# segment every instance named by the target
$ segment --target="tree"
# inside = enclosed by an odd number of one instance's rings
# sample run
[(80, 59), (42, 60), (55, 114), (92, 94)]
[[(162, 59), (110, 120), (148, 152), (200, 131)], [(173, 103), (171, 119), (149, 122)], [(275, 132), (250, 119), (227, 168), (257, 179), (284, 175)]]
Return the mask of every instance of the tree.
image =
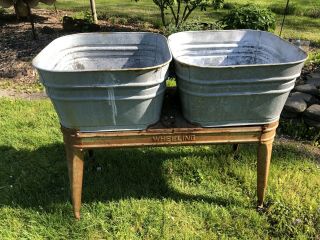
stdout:
[(205, 11), (208, 6), (212, 5), (216, 9), (220, 7), (224, 1), (225, 0), (153, 0), (154, 3), (159, 7), (160, 11), (161, 18), (163, 26), (167, 26), (167, 23), (165, 17), (165, 10), (168, 9), (170, 10), (175, 26), (177, 27), (187, 20), (188, 18), (195, 9), (200, 8), (201, 11)]

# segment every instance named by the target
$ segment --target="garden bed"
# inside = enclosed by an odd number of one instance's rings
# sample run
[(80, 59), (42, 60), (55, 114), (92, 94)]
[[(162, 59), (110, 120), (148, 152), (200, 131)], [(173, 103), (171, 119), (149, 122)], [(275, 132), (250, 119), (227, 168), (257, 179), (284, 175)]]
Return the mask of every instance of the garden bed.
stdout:
[[(67, 15), (72, 16), (73, 12), (60, 10), (56, 13), (54, 10), (38, 9), (34, 9), (33, 11), (38, 40), (33, 40), (31, 25), (28, 21), (18, 21), (13, 14), (0, 15), (0, 36), (0, 47), (1, 51), (0, 58), (0, 82), (9, 80), (20, 84), (29, 84), (37, 81), (36, 71), (31, 64), (31, 60), (46, 46), (53, 40), (61, 36), (73, 33), (69, 31), (64, 31), (62, 27), (62, 18)], [(138, 23), (123, 25), (119, 23), (114, 23), (104, 20), (100, 20), (99, 23), (100, 27), (100, 31), (146, 31), (157, 32), (157, 30), (148, 25), (142, 25)]]

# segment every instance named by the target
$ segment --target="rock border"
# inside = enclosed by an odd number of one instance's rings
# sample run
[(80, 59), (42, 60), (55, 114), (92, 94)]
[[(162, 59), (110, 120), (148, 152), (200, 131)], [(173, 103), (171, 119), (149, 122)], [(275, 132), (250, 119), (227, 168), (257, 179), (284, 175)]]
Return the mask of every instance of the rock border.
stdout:
[(283, 110), (281, 114), (281, 118), (287, 119), (302, 118), (307, 125), (313, 127), (320, 128), (320, 70), (310, 74), (305, 82), (299, 85), (295, 86), (295, 87), (290, 94), (286, 102)]

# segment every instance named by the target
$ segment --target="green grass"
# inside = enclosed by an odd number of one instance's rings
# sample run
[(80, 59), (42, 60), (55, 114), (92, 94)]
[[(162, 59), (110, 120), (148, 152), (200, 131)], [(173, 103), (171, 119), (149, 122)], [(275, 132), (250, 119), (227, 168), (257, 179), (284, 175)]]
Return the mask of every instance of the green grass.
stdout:
[[(294, 0), (289, 3), (295, 5), (297, 9), (295, 15), (287, 16), (282, 36), (286, 38), (299, 38), (313, 41), (318, 44), (320, 44), (320, 35), (319, 31), (320, 27), (320, 17), (315, 18), (308, 17), (309, 13), (315, 13), (319, 12), (319, 17), (320, 15), (320, 1), (316, 0)], [(124, 0), (120, 1), (116, 0), (96, 0), (98, 15), (102, 16), (106, 18), (115, 16), (124, 17), (131, 19), (137, 19), (141, 21), (147, 21), (152, 23), (156, 26), (160, 26), (161, 24), (159, 12), (157, 8), (153, 3), (152, 0), (141, 0), (137, 2), (130, 0)], [(89, 10), (89, 1), (83, 1), (66, 0), (62, 1), (57, 1), (57, 9), (65, 9), (75, 11)], [(227, 13), (227, 10), (222, 9), (217, 11), (210, 7), (205, 12), (195, 11), (192, 17), (196, 19), (200, 18), (201, 20), (206, 21), (218, 20), (222, 16)], [(269, 7), (275, 4), (284, 8), (286, 1), (266, 0), (260, 0), (258, 1), (254, 1), (255, 4), (265, 7)], [(238, 6), (253, 2), (252, 1), (246, 0), (226, 0), (227, 3), (233, 3)], [(275, 33), (279, 35), (282, 19), (282, 15), (276, 15), (276, 28)], [(41, 3), (40, 7), (48, 7), (42, 4)], [(170, 17), (168, 13), (167, 17)]]
[(8, 89), (13, 90), (18, 92), (31, 93), (38, 93), (44, 91), (43, 85), (41, 85), (39, 81), (37, 81), (29, 83), (25, 83), (21, 84), (20, 82), (16, 82), (9, 79), (5, 79), (0, 81), (0, 89)]
[(57, 117), (49, 101), (45, 100), (32, 101), (0, 99), (0, 239), (254, 239), (298, 238), (303, 239), (320, 238), (320, 176), (319, 155), (308, 148), (297, 147), (295, 143), (275, 143), (269, 182), (269, 188), (266, 201), (268, 208), (262, 213), (255, 211), (256, 161), (256, 145), (241, 145), (241, 154), (239, 160), (234, 160), (230, 145), (164, 148), (148, 148), (105, 150), (96, 151), (96, 164), (86, 161), (83, 197), (82, 221), (74, 221), (69, 200), (68, 180), (64, 149)]

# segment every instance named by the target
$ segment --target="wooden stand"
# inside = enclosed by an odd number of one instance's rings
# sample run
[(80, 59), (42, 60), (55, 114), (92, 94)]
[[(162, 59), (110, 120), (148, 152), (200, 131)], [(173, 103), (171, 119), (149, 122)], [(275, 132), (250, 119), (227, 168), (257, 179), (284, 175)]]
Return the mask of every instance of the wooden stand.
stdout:
[[(203, 128), (189, 123), (182, 118), (181, 114), (178, 110), (177, 104), (168, 105), (164, 104), (161, 121), (145, 130), (137, 131), (100, 132), (86, 133), (77, 130), (60, 127), (63, 134), (67, 157), (74, 216), (80, 220), (80, 214), (83, 172), (84, 161), (83, 156), (83, 151), (87, 149), (104, 148), (112, 148), (133, 147), (156, 146), (192, 145), (213, 144), (221, 144), (258, 143), (257, 180), (257, 187), (258, 207), (262, 207), (266, 190), (273, 142), (278, 122), (263, 125), (209, 128)], [(234, 151), (238, 147), (234, 144)], [(170, 110), (165, 108), (170, 105)]]

